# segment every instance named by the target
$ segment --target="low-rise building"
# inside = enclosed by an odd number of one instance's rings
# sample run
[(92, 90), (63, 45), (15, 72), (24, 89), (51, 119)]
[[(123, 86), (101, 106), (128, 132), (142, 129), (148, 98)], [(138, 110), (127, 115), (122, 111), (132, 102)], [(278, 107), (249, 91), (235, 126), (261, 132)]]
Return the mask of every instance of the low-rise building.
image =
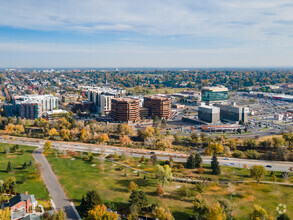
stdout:
[(220, 108), (213, 106), (208, 106), (203, 103), (199, 106), (198, 111), (198, 118), (203, 121), (210, 123), (218, 123), (220, 120)]

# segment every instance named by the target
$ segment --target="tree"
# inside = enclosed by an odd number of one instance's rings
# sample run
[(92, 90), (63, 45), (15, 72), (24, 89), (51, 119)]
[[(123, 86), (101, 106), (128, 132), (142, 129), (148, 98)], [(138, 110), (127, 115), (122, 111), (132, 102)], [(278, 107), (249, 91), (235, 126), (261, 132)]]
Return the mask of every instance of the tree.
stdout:
[(169, 209), (165, 209), (162, 207), (155, 207), (155, 208), (152, 213), (153, 213), (153, 215), (156, 219), (163, 220), (174, 220), (174, 216), (173, 218), (172, 214)]
[(104, 144), (105, 142), (109, 141), (109, 139), (108, 134), (104, 133), (100, 135), (102, 136), (99, 137), (99, 141)]
[(15, 128), (15, 132), (20, 133), (24, 133), (25, 129), (24, 129), (23, 125), (16, 125)]
[(200, 168), (202, 163), (202, 159), (200, 155), (201, 154), (196, 153), (194, 157), (194, 167), (196, 168)]
[(60, 133), (63, 140), (70, 140), (70, 130), (68, 129), (62, 128), (64, 129), (61, 129)]
[(4, 210), (0, 209), (0, 219), (3, 220), (10, 220), (11, 218), (10, 219), (11, 213), (8, 207), (7, 206)]
[(133, 190), (131, 193), (130, 197), (129, 198), (129, 206), (131, 207), (133, 205), (137, 206), (138, 212), (140, 213), (143, 208), (147, 207), (148, 203), (148, 202), (145, 192), (141, 191)]
[(198, 194), (193, 202), (193, 205), (194, 213), (198, 220), (199, 219), (204, 219), (204, 217), (208, 214), (209, 210), (209, 209), (206, 202), (202, 197), (200, 194)]
[(92, 190), (92, 191), (87, 192), (86, 196), (82, 198), (81, 203), (79, 207), (79, 211), (80, 211), (82, 217), (87, 217), (88, 211), (93, 209), (98, 205), (102, 205), (102, 203), (101, 199), (99, 195), (96, 191)]
[(80, 137), (83, 142), (87, 140), (88, 136), (89, 135), (87, 130), (84, 128), (80, 131)]
[(206, 149), (205, 147), (205, 154), (209, 155), (218, 154), (222, 153), (224, 149), (222, 145), (220, 143), (214, 142), (215, 143), (210, 143)]
[(156, 154), (153, 154), (150, 159), (152, 160), (153, 165), (157, 164), (157, 158)]
[(157, 117), (159, 116), (155, 116), (153, 120), (153, 127), (158, 127), (158, 126), (160, 122), (159, 118)]
[(89, 220), (117, 220), (119, 219), (119, 215), (117, 213), (109, 211), (107, 211), (107, 207), (104, 205), (98, 205), (93, 208), (93, 209), (88, 211), (87, 218), (84, 219)]
[(9, 134), (13, 133), (15, 128), (15, 126), (14, 125), (10, 123), (11, 124), (6, 125), (5, 128), (5, 132)]
[(138, 185), (132, 181), (129, 183), (128, 191), (129, 189), (129, 192), (133, 192), (132, 191), (137, 189), (138, 187)]
[(258, 185), (259, 183), (262, 179), (263, 179), (265, 174), (266, 174), (266, 169), (261, 165), (253, 165), (250, 169), (250, 173), (251, 177), (255, 178), (257, 182)]
[(225, 220), (226, 218), (225, 212), (224, 211), (219, 203), (220, 202), (218, 202), (214, 204), (209, 208), (209, 212), (207, 216), (207, 220)]
[(65, 220), (66, 219), (66, 215), (63, 209), (60, 209), (56, 215), (56, 220)]
[(195, 167), (195, 159), (193, 154), (190, 154), (190, 155), (187, 159), (186, 167), (190, 169), (194, 169)]
[(134, 133), (132, 128), (128, 125), (124, 123), (123, 124), (119, 124), (117, 127), (117, 130), (118, 134), (123, 135), (132, 135)]
[(119, 143), (120, 141), (121, 146), (128, 146), (132, 144), (132, 141), (128, 135), (123, 135), (123, 136), (119, 138)]
[(162, 166), (158, 165), (156, 167), (155, 173), (156, 171), (156, 176), (162, 183), (162, 187), (164, 187), (165, 183), (171, 180), (172, 178), (172, 169), (168, 166), (170, 165), (166, 165)]
[(256, 204), (255, 203), (253, 212), (249, 214), (249, 219), (252, 220), (268, 220), (271, 218), (268, 215), (266, 210), (260, 206)]
[(212, 174), (217, 175), (221, 174), (220, 165), (219, 167), (219, 162), (218, 162), (216, 154), (214, 154), (212, 158), (211, 164), (212, 170)]
[(26, 169), (27, 167), (27, 163), (25, 161), (22, 166), (22, 169)]
[(52, 142), (50, 141), (46, 141), (43, 148), (45, 153), (48, 153), (52, 147)]
[(17, 187), (16, 185), (16, 181), (15, 177), (7, 177), (4, 182), (4, 189), (6, 193), (15, 194), (16, 192)]
[(162, 129), (163, 128), (165, 128), (167, 124), (167, 123), (166, 119), (163, 118), (161, 122)]
[(7, 165), (7, 170), (6, 168), (7, 173), (13, 172), (12, 171), (12, 166), (10, 160)]
[(48, 131), (48, 135), (52, 138), (55, 138), (55, 136), (59, 136), (59, 132), (54, 128), (53, 128)]
[(164, 190), (161, 184), (158, 184), (157, 191), (156, 189), (156, 194), (159, 196), (163, 196), (164, 194)]

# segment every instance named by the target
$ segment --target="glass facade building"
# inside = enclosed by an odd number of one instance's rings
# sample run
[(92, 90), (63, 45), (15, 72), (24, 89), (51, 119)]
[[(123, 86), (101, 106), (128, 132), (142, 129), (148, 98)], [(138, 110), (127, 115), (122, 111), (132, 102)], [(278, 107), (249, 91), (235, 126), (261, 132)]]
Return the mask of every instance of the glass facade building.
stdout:
[(228, 89), (224, 87), (205, 87), (207, 88), (203, 88), (202, 91), (201, 95), (202, 101), (207, 102), (212, 102), (223, 101), (228, 100)]

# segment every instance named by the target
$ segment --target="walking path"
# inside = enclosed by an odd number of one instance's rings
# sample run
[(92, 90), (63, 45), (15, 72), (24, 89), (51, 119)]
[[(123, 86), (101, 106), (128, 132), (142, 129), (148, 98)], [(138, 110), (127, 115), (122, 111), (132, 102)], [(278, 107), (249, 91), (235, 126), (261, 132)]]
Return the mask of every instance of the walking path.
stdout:
[(62, 209), (64, 209), (65, 212), (67, 216), (66, 220), (67, 219), (72, 220), (78, 220), (80, 219), (75, 211), (74, 208), (66, 196), (60, 184), (57, 179), (48, 162), (44, 155), (42, 153), (43, 149), (42, 148), (38, 148), (33, 152), (33, 156), (36, 162), (41, 163), (43, 167), (42, 177), (52, 198), (52, 199), (57, 210)]

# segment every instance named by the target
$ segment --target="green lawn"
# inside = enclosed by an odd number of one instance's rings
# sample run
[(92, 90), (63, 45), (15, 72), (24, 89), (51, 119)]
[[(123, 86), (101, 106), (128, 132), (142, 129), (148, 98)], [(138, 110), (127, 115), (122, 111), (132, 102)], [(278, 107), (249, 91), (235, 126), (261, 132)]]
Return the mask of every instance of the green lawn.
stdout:
[[(20, 169), (25, 161), (28, 164), (30, 160), (34, 161), (33, 156), (32, 158), (32, 153), (35, 147), (25, 146), (19, 145), (19, 150), (23, 149), (23, 154), (20, 154), (20, 152), (13, 153), (9, 153), (7, 157), (5, 152), (5, 148), (8, 147), (12, 148), (13, 144), (12, 145), (0, 143), (0, 180), (5, 181), (6, 178), (12, 176), (16, 178), (17, 182), (17, 193), (25, 193), (27, 190), (29, 194), (34, 194), (37, 199), (48, 200), (49, 198), (48, 192), (42, 180), (36, 179), (35, 169), (34, 165), (25, 169)], [(10, 173), (6, 172), (8, 161), (10, 161), (14, 170)], [(26, 180), (22, 183), (23, 176), (26, 176)]]
[[(179, 186), (185, 186), (191, 189), (194, 187), (192, 184), (180, 183), (175, 182), (169, 183), (164, 187), (165, 194), (162, 198), (155, 195), (156, 188), (159, 182), (150, 175), (148, 175), (145, 181), (142, 174), (138, 177), (136, 173), (131, 169), (106, 161), (102, 162), (95, 159), (92, 163), (82, 159), (66, 156), (66, 157), (59, 155), (56, 160), (54, 152), (47, 156), (47, 157), (52, 166), (55, 173), (59, 176), (61, 184), (65, 186), (68, 196), (78, 205), (82, 196), (88, 191), (94, 189), (98, 191), (102, 199), (106, 203), (111, 202), (117, 206), (122, 205), (127, 205), (129, 196), (128, 187), (130, 180), (134, 181), (140, 188), (146, 192), (150, 204), (154, 203), (158, 203), (163, 206), (168, 206), (176, 219), (187, 219), (193, 212), (193, 203), (195, 192), (190, 198), (179, 198), (175, 192)], [(279, 186), (261, 184), (258, 186), (254, 183), (250, 184), (238, 184), (235, 188), (235, 194), (232, 198), (232, 202), (237, 203), (237, 211), (236, 215), (237, 219), (247, 219), (249, 212), (251, 212), (254, 204), (260, 204), (271, 214), (276, 218), (275, 208), (280, 203), (286, 204), (289, 216), (293, 217), (293, 187)], [(202, 194), (203, 197), (207, 199), (208, 203), (211, 204), (222, 198), (229, 199), (230, 195), (226, 184), (221, 185), (217, 184), (210, 184)], [(241, 178), (249, 179), (248, 174), (248, 170), (240, 169), (236, 169), (229, 167), (222, 168), (222, 174), (218, 179), (208, 173), (209, 167), (206, 166), (204, 176), (222, 180), (231, 177), (236, 176), (236, 179)], [(141, 163), (133, 159), (128, 164), (150, 172), (152, 168), (149, 162)], [(185, 169), (186, 172), (194, 172)], [(267, 175), (266, 179), (271, 178)]]

